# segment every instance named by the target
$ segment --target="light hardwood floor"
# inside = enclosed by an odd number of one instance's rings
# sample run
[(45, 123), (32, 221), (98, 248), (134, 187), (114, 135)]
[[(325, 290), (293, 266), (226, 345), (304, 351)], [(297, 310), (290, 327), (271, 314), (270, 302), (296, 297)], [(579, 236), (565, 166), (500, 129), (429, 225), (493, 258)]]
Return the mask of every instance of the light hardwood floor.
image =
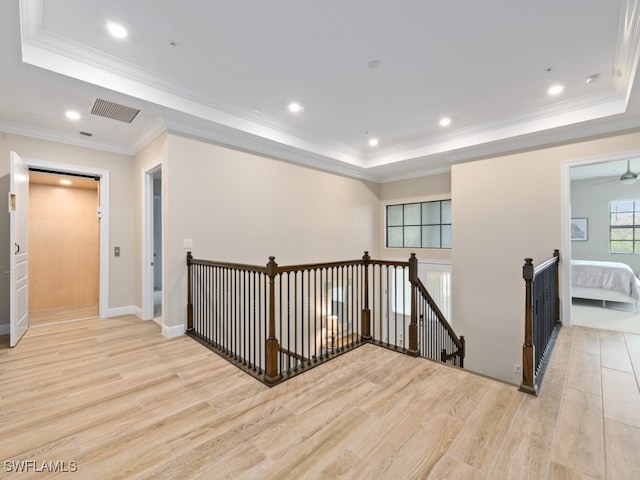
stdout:
[(84, 305), (72, 307), (64, 307), (30, 312), (30, 326), (37, 326), (46, 324), (62, 322), (72, 320), (84, 319), (98, 317), (99, 309), (97, 304), (91, 305)]
[(29, 330), (17, 347), (9, 350), (7, 336), (0, 339), (0, 478), (45, 478), (42, 473), (17, 474), (6, 470), (22, 460), (76, 463), (78, 472), (58, 474), (63, 478), (313, 479), (407, 478), (456, 479), (640, 479), (640, 397), (637, 374), (640, 370), (640, 337), (577, 327), (562, 329), (539, 398), (521, 394), (516, 387), (422, 359), (415, 359), (368, 344), (269, 390), (188, 337), (162, 338), (158, 324), (127, 317), (92, 319), (43, 326)]

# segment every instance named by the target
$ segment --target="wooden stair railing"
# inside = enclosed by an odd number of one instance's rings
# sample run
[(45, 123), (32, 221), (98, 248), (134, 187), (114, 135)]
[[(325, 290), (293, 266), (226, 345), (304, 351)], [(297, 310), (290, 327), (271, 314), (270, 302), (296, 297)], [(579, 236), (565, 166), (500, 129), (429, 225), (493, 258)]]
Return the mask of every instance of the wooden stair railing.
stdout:
[(560, 252), (556, 249), (550, 259), (535, 267), (531, 258), (526, 258), (523, 268), (523, 278), (525, 282), (525, 338), (523, 346), (522, 373), (522, 382), (519, 390), (533, 395), (537, 395), (542, 382), (548, 360), (550, 356), (560, 327), (559, 272)]
[[(280, 267), (272, 256), (265, 267), (194, 259), (190, 251), (187, 255), (188, 277), (187, 334), (210, 348), (262, 382), (271, 386), (365, 343), (371, 343), (407, 353), (463, 367), (464, 337), (457, 337), (417, 275), (418, 260), (413, 253), (408, 262), (372, 260), (366, 251), (361, 260)], [(410, 294), (410, 312), (405, 301)]]
[[(444, 363), (450, 362), (462, 368), (464, 367), (465, 347), (465, 340), (464, 336), (458, 337), (434, 300), (422, 282), (418, 277), (417, 270), (418, 261), (415, 254), (411, 254), (409, 262), (410, 266), (410, 280), (413, 285), (417, 296), (414, 301), (412, 297), (412, 317), (414, 314), (421, 320), (416, 323), (416, 333), (421, 332), (421, 328), (424, 328), (425, 321), (425, 317), (433, 316), (437, 319), (437, 323), (443, 330), (440, 335), (436, 337), (439, 341), (438, 346), (433, 347), (434, 353), (439, 352), (441, 362)], [(420, 342), (423, 352), (433, 346), (428, 341), (424, 340)], [(431, 355), (423, 355), (429, 357)]]

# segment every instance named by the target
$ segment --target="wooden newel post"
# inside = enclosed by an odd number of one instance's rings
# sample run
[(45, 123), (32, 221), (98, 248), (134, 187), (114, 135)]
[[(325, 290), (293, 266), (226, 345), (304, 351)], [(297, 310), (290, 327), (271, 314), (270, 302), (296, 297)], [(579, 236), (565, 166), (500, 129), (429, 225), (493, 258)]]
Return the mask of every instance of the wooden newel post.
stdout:
[(530, 258), (526, 258), (523, 268), (523, 278), (525, 281), (525, 338), (523, 346), (522, 373), (522, 382), (520, 386), (520, 391), (536, 395), (534, 368), (535, 348), (533, 341), (533, 287), (534, 271), (533, 260)]
[(192, 285), (192, 261), (193, 259), (191, 251), (187, 251), (187, 265), (188, 269), (187, 282), (187, 294), (188, 298), (187, 307), (187, 332), (192, 331), (193, 329), (193, 308)]
[(418, 269), (418, 261), (415, 253), (411, 253), (409, 261), (409, 281), (411, 285), (411, 307), (409, 331), (409, 343), (408, 354), (414, 356), (419, 356), (418, 341), (417, 309), (417, 291)]
[(361, 318), (361, 333), (363, 341), (371, 341), (371, 314), (369, 306), (369, 282), (368, 271), (371, 258), (370, 257), (368, 251), (365, 251), (363, 256), (364, 276), (363, 308)]
[(266, 365), (264, 381), (268, 384), (273, 385), (281, 381), (278, 370), (279, 344), (276, 335), (276, 324), (275, 301), (275, 280), (278, 270), (278, 266), (275, 261), (275, 257), (271, 256), (266, 268), (266, 272), (269, 278), (268, 319), (268, 335), (265, 346), (265, 361)]

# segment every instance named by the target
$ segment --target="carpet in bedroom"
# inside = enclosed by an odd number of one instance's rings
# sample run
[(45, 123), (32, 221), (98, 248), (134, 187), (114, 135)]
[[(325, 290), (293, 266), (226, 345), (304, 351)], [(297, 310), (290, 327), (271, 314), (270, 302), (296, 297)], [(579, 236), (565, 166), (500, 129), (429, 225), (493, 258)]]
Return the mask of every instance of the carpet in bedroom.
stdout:
[(574, 299), (572, 303), (572, 324), (580, 326), (640, 334), (640, 311), (636, 311), (633, 305), (616, 302), (607, 302), (604, 308), (601, 301), (579, 300)]

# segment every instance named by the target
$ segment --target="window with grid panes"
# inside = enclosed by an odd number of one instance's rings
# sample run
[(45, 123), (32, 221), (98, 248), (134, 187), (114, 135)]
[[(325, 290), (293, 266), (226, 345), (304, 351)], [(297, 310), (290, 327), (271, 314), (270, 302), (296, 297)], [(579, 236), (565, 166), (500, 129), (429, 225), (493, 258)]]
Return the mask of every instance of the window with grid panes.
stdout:
[(451, 200), (445, 200), (392, 205), (386, 206), (386, 246), (390, 248), (451, 248)]
[(609, 233), (610, 253), (627, 254), (640, 254), (640, 200), (626, 200), (622, 201), (610, 201), (610, 217), (609, 221), (610, 229)]

